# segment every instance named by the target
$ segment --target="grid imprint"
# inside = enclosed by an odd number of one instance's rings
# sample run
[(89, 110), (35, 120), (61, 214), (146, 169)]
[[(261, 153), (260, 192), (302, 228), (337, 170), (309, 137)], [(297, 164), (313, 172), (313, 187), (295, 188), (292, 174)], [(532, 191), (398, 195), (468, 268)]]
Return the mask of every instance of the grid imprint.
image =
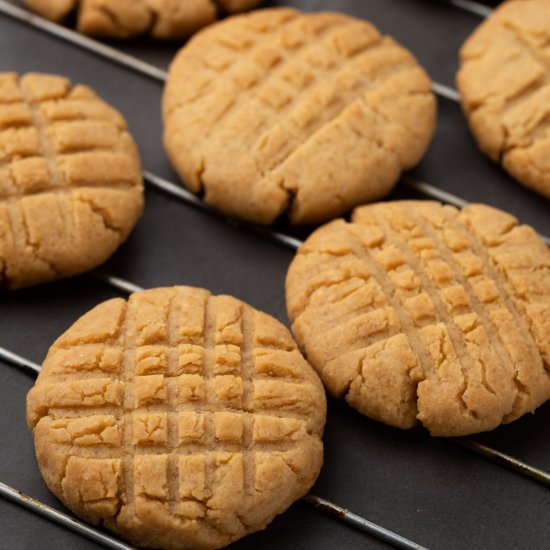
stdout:
[(289, 271), (287, 282), (287, 303), (296, 336), (311, 363), (317, 368), (329, 390), (369, 416), (406, 429), (420, 420), (435, 435), (460, 435), (494, 428), (536, 408), (550, 396), (548, 329), (550, 318), (550, 261), (548, 249), (531, 228), (519, 225), (512, 216), (483, 205), (470, 206), (461, 211), (434, 203), (404, 201), (363, 207), (355, 211), (351, 223), (337, 221), (315, 232), (302, 247)]
[[(121, 299), (104, 303), (79, 321), (53, 345), (37, 384), (28, 397), (28, 418), (34, 429), (39, 464), (60, 464), (54, 475), (44, 474), (50, 489), (75, 512), (94, 522), (100, 521), (133, 540), (148, 543), (147, 527), (164, 528), (206, 547), (226, 543), (263, 526), (308, 490), (317, 475), (322, 458), (321, 432), (324, 421), (324, 393), (315, 374), (301, 357), (287, 331), (275, 321), (230, 297), (212, 297), (205, 291), (181, 287), (134, 293), (127, 304)], [(74, 492), (84, 484), (87, 493)]]
[(120, 115), (104, 103), (87, 86), (72, 87), (66, 78), (31, 73), (21, 78), (12, 73), (0, 73), (0, 285), (14, 287), (24, 286), (78, 273), (94, 267), (106, 259), (127, 236), (142, 209), (142, 184), (137, 150)]

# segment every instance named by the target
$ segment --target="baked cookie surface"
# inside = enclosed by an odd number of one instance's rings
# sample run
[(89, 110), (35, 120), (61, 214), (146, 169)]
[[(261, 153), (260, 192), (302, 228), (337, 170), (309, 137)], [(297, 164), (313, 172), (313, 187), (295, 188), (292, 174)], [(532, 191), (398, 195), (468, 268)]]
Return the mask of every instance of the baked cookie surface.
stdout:
[(270, 9), (230, 18), (199, 33), (177, 55), (171, 66), (163, 100), (166, 149), (173, 165), (187, 187), (194, 192), (203, 192), (206, 202), (233, 216), (268, 225), (286, 210), (294, 224), (318, 223), (340, 214), (358, 204), (388, 194), (404, 170), (415, 165), (425, 152), (434, 131), (436, 108), (429, 78), (410, 53), (389, 37), (381, 35), (370, 23), (335, 13), (304, 14), (291, 9)]
[(482, 23), (463, 45), (460, 54), (461, 66), (457, 76), (457, 83), (463, 108), (474, 136), (481, 150), (503, 166), (505, 170), (522, 184), (550, 198), (550, 74), (550, 3), (546, 0), (515, 0), (502, 3), (486, 21)]
[(433, 435), (456, 436), (489, 430), (532, 411), (550, 397), (550, 250), (531, 227), (520, 225), (513, 216), (485, 205), (472, 205), (460, 210), (434, 202), (399, 201), (356, 208), (350, 223), (338, 219), (313, 233), (298, 252), (287, 274), (287, 307), (297, 341), (331, 393), (369, 417), (402, 428), (411, 428), (419, 420)]
[(21, 78), (12, 73), (0, 73), (0, 287), (18, 288), (73, 275), (92, 269), (105, 261), (128, 236), (143, 209), (143, 191), (139, 155), (122, 116), (99, 98), (87, 86), (74, 86), (64, 77), (29, 73)]
[(49, 489), (74, 512), (90, 522), (106, 526), (139, 546), (173, 549), (219, 548), (251, 532), (265, 528), (270, 521), (308, 491), (320, 471), (323, 458), (322, 434), (326, 412), (325, 392), (317, 375), (301, 356), (288, 330), (274, 319), (229, 296), (214, 297), (204, 290), (186, 287), (153, 289), (133, 294), (128, 301), (116, 299), (102, 303), (78, 320), (51, 348), (35, 385), (27, 397), (27, 420), (33, 432), (38, 463)]
[(173, 39), (184, 38), (216, 20), (219, 9), (232, 14), (249, 9), (258, 4), (260, 0), (52, 0), (24, 0), (25, 4), (44, 17), (59, 23), (65, 21), (72, 13), (76, 12), (77, 30), (84, 34), (112, 38), (133, 38), (145, 35), (158, 39)]

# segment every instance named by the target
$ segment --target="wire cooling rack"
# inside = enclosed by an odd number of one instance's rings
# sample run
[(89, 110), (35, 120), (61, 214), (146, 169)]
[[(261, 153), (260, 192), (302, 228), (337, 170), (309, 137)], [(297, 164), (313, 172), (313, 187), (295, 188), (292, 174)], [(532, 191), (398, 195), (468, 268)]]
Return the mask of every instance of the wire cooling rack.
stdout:
[[(112, 63), (135, 72), (140, 76), (163, 84), (168, 76), (163, 69), (114, 47), (80, 35), (69, 29), (52, 23), (32, 14), (15, 3), (0, 0), (0, 14), (55, 37), (72, 47), (79, 47)], [(0, 481), (0, 495), (34, 513), (45, 517), (72, 531), (84, 536), (105, 547), (116, 549), (130, 549), (129, 545), (62, 512), (24, 494)], [(310, 494), (302, 500), (315, 509), (395, 547), (407, 549), (421, 549), (425, 547), (328, 500)], [(469, 438), (454, 438), (449, 440), (545, 486), (550, 486), (550, 474), (494, 448)], [(143, 177), (150, 188), (163, 193), (170, 199), (192, 206), (207, 214), (224, 218), (200, 199), (177, 184), (148, 170), (144, 170)], [(401, 187), (426, 198), (436, 199), (460, 208), (467, 204), (466, 200), (445, 190), (411, 176), (404, 176), (400, 183)], [(294, 251), (299, 247), (302, 241), (296, 234), (286, 229), (276, 230), (233, 220), (227, 220), (231, 224)], [(0, 337), (0, 360), (35, 376), (40, 370), (40, 365), (10, 350)], [(90, 274), (122, 295), (141, 290), (140, 285), (100, 270)], [(488, 6), (467, 0), (447, 0), (448, 5), (479, 17), (487, 17), (492, 11)], [(455, 89), (442, 83), (433, 82), (433, 90), (442, 100), (457, 103), (459, 98)], [(540, 236), (550, 245), (550, 239), (544, 235)], [(323, 6), (314, 6), (317, 10)]]

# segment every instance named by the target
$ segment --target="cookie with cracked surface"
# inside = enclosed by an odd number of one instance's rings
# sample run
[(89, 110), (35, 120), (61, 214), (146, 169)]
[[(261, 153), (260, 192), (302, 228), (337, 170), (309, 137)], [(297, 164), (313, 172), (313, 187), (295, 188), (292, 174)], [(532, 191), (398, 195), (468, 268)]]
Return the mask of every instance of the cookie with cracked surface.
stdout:
[(88, 87), (80, 85), (72, 86), (69, 80), (60, 76), (32, 73), (19, 77), (13, 73), (0, 73), (0, 287), (19, 288), (81, 273), (96, 267), (107, 259), (128, 236), (143, 209), (143, 188), (138, 151), (122, 116), (104, 102)]
[(187, 187), (195, 193), (204, 192), (206, 202), (233, 216), (265, 224), (271, 223), (286, 210), (294, 224), (318, 223), (338, 215), (362, 202), (373, 200), (388, 193), (400, 177), (401, 172), (417, 163), (424, 153), (433, 134), (436, 109), (429, 78), (410, 53), (389, 37), (381, 35), (370, 23), (335, 13), (302, 13), (292, 9), (270, 9), (230, 18), (199, 33), (178, 54), (171, 66), (163, 100), (166, 148), (173, 165)]
[(457, 436), (490, 430), (530, 412), (550, 398), (550, 250), (531, 227), (520, 225), (512, 215), (485, 205), (472, 205), (460, 210), (436, 202), (399, 201), (356, 208), (351, 221), (337, 220), (320, 228), (307, 239), (290, 266), (286, 284), (288, 312), (297, 341), (331, 393), (369, 417), (405, 429), (420, 421), (434, 436)]
[(302, 357), (288, 330), (273, 318), (233, 298), (189, 287), (153, 289), (133, 294), (128, 301), (116, 299), (102, 303), (78, 320), (51, 348), (36, 383), (27, 398), (27, 419), (34, 436), (37, 459), (48, 487), (71, 510), (92, 523), (100, 523), (138, 545), (164, 549), (219, 548), (251, 532), (265, 528), (275, 517), (308, 491), (320, 472), (323, 456), (322, 434), (326, 412), (325, 392), (317, 375)]
[(502, 3), (486, 21), (481, 24), (465, 43), (460, 52), (461, 66), (457, 76), (457, 84), (461, 97), (462, 106), (473, 134), (481, 150), (495, 161), (500, 163), (509, 174), (525, 186), (545, 196), (550, 198), (550, 93), (550, 3), (546, 0), (514, 0)]
[(173, 39), (184, 38), (217, 20), (219, 10), (229, 13), (237, 13), (252, 8), (261, 0), (90, 0), (24, 0), (26, 5), (47, 19), (60, 23), (68, 19), (70, 15), (76, 12), (77, 30), (84, 34), (103, 37), (124, 39), (147, 35), (157, 39)]

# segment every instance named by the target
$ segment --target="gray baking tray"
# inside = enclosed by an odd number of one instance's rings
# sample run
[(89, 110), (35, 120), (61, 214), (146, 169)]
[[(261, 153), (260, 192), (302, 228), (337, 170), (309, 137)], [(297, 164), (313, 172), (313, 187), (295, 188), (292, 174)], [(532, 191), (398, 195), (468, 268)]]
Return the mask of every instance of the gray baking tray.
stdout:
[[(313, 492), (431, 549), (542, 549), (550, 547), (550, 491), (445, 439), (433, 439), (422, 428), (403, 432), (369, 420), (339, 402), (329, 398), (325, 465)], [(104, 268), (143, 287), (183, 284), (209, 288), (212, 292), (233, 294), (285, 322), (284, 279), (293, 251), (254, 233), (149, 189), (144, 215), (128, 241)], [(91, 86), (124, 114), (140, 147), (145, 169), (177, 182), (162, 149), (160, 112), (161, 84), (29, 27), (0, 15), (0, 71), (41, 71), (61, 74)], [(466, 199), (488, 203), (507, 210), (545, 234), (550, 234), (550, 203), (523, 188), (478, 152), (456, 103), (441, 98), (437, 134), (428, 154), (412, 175)], [(442, 2), (423, 0), (304, 0), (291, 2), (273, 2), (269, 5), (292, 5), (307, 10), (337, 10), (367, 19), (411, 49), (435, 80), (453, 87), (459, 46), (481, 19)], [(0, 344), (40, 364), (53, 340), (92, 306), (119, 293), (86, 275), (28, 290), (0, 294)], [(32, 441), (25, 424), (25, 396), (34, 379), (0, 361), (0, 424), (1, 428), (0, 480), (58, 508), (62, 505), (46, 490), (35, 461)], [(376, 549), (389, 546), (329, 518), (299, 501), (265, 530), (239, 541), (231, 548)], [(0, 548), (54, 550), (101, 547), (0, 498)], [(474, 438), (540, 468), (550, 471), (550, 440), (546, 434), (550, 420), (550, 405), (510, 425)], [(114, 45), (164, 69), (180, 45), (145, 42)], [(410, 196), (400, 185), (391, 198)]]

